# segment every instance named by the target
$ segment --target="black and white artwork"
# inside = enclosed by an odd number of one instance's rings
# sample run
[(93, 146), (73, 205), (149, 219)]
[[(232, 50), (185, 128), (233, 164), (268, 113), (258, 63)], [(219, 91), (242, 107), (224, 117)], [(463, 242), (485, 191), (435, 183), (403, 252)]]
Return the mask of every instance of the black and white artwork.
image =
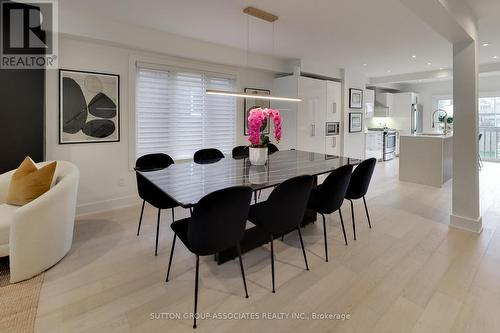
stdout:
[(116, 142), (120, 140), (119, 119), (120, 114), (119, 105), (119, 75), (112, 74), (67, 70), (60, 69), (59, 73), (60, 87), (59, 92), (60, 96), (60, 119), (59, 142), (62, 144), (73, 143)]
[(362, 113), (356, 112), (353, 112), (349, 113), (349, 131), (350, 133), (361, 132), (362, 130)]
[(359, 89), (350, 88), (349, 91), (349, 108), (354, 109), (362, 109), (363, 107), (363, 90)]

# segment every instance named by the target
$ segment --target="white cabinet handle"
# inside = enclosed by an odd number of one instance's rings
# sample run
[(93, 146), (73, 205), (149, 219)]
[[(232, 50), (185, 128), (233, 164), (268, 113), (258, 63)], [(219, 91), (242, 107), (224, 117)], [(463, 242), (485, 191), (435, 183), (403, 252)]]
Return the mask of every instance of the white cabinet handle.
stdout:
[(335, 148), (336, 146), (336, 138), (334, 137), (332, 137), (332, 148)]
[(314, 138), (315, 134), (315, 124), (311, 124), (311, 136), (313, 136)]
[(332, 113), (335, 114), (337, 113), (337, 104), (338, 103), (334, 102), (332, 104)]

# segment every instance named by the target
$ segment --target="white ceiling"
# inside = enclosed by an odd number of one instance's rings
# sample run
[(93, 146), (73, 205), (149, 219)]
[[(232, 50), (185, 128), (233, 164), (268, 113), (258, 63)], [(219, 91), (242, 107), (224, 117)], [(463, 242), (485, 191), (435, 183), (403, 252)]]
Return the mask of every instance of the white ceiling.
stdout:
[[(357, 69), (372, 77), (434, 70), (451, 67), (451, 45), (443, 38), (434, 32), (397, 0), (201, 0), (60, 0), (60, 11), (63, 16), (65, 9), (77, 10), (108, 19), (168, 32), (243, 49), (247, 49), (247, 31), (250, 35), (249, 50), (288, 58), (296, 58), (333, 67)], [(480, 47), (480, 63), (496, 62), (492, 57), (500, 54), (500, 20), (494, 16), (500, 17), (500, 0), (467, 0), (482, 19), (480, 23), (481, 41), (492, 43), (487, 47)], [(242, 13), (242, 9), (250, 5), (280, 16), (274, 27), (274, 44), (273, 39), (273, 24), (252, 18)]]

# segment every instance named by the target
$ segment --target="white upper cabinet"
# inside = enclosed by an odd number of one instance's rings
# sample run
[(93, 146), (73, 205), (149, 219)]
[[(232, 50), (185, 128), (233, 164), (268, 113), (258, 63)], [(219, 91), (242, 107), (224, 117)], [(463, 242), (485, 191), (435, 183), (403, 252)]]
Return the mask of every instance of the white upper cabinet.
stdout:
[(370, 89), (366, 89), (365, 92), (365, 99), (364, 97), (365, 103), (365, 118), (370, 118), (374, 117), (375, 99), (375, 91)]
[(342, 96), (341, 83), (337, 82), (330, 81), (326, 81), (327, 97), (326, 122), (340, 122), (342, 114)]

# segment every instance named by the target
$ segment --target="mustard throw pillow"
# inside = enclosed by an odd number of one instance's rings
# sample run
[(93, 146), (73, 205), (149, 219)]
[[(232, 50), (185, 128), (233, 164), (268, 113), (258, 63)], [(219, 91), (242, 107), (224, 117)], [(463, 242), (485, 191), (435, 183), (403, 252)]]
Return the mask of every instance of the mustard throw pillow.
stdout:
[(12, 176), (6, 202), (8, 204), (22, 206), (34, 200), (46, 192), (50, 189), (55, 170), (57, 165), (55, 161), (39, 169), (29, 157), (26, 157), (19, 167)]

